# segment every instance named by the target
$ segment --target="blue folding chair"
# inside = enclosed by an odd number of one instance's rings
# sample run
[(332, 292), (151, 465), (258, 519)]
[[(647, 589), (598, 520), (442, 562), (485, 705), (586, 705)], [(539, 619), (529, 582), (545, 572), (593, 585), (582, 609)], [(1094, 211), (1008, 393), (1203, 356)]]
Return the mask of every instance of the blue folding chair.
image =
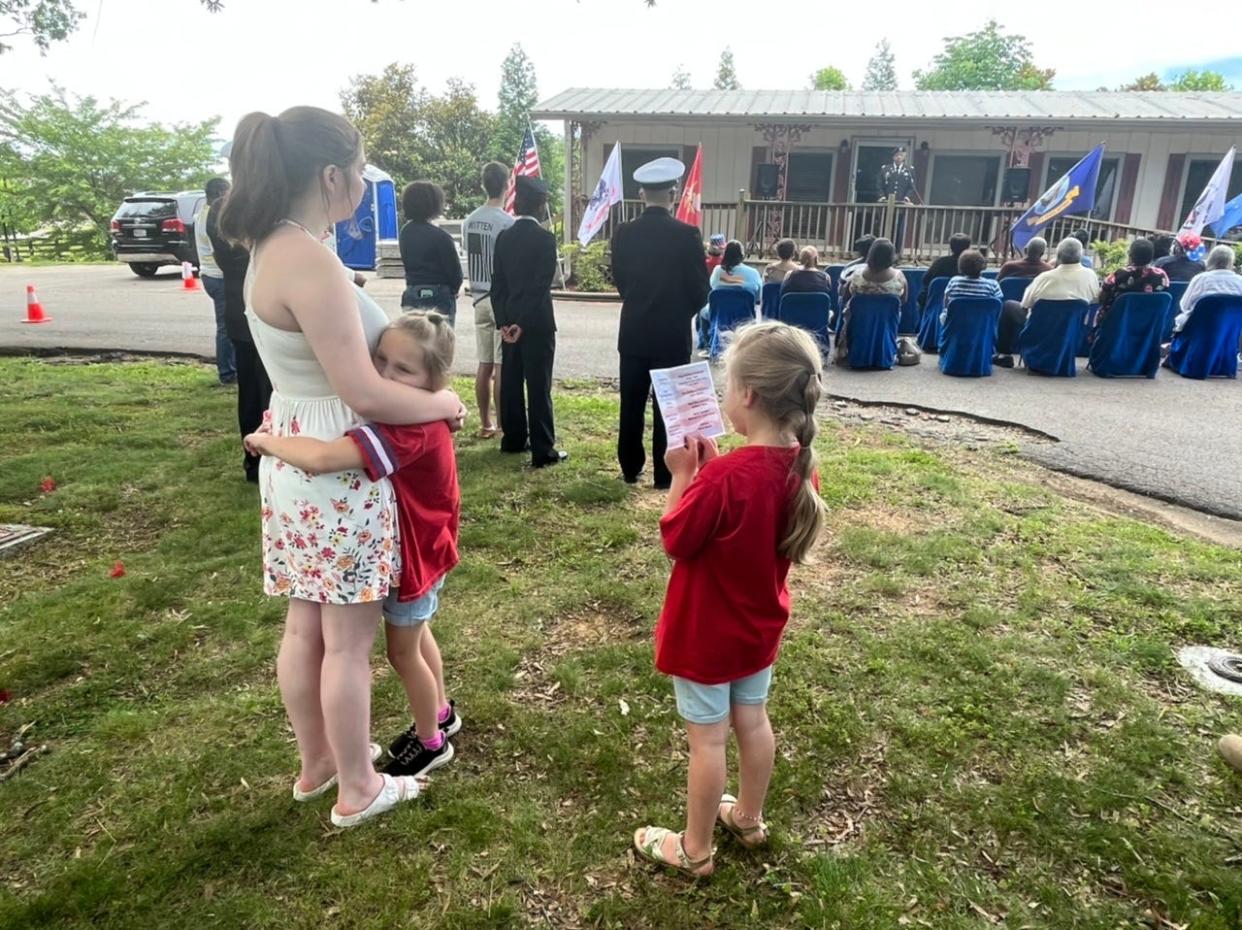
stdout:
[(918, 344), (924, 352), (934, 353), (938, 351), (940, 339), (940, 315), (943, 309), (943, 296), (949, 277), (938, 277), (931, 281), (918, 333)]
[(1239, 344), (1242, 333), (1242, 297), (1230, 295), (1213, 295), (1200, 298), (1195, 304), (1193, 311), (1183, 330), (1174, 336), (1166, 364), (1183, 377), (1198, 379), (1215, 377), (1236, 378)]
[(851, 369), (871, 369), (890, 370), (895, 363), (897, 351), (898, 323), (902, 307), (900, 299), (895, 295), (870, 295), (864, 294), (853, 297), (848, 306), (849, 315), (848, 336), (848, 364)]
[(755, 320), (755, 299), (751, 292), (743, 288), (727, 287), (711, 291), (709, 297), (710, 345), (710, 355), (712, 359), (718, 358), (723, 349), (722, 335), (744, 324)]
[(1040, 374), (1062, 377), (1075, 377), (1077, 373), (1076, 354), (1089, 305), (1084, 300), (1037, 300), (1031, 309), (1029, 317), (1018, 338), (1018, 350), (1028, 371)]
[(1023, 277), (1008, 277), (999, 281), (1003, 300), (1021, 301), (1027, 289), (1034, 279)]
[(1091, 350), (1091, 336), (1099, 310), (1099, 303), (1091, 303), (1088, 308), (1084, 318), (1076, 354), (1078, 358), (1089, 358)]
[(989, 268), (982, 271), (981, 277), (988, 279), (996, 279), (1000, 269)]
[(1160, 351), (1165, 318), (1171, 304), (1171, 298), (1167, 292), (1149, 293), (1130, 293), (1121, 294), (1097, 327), (1089, 358), (1089, 366), (1092, 372), (1101, 377), (1138, 377), (1155, 378), (1160, 364)]
[(763, 284), (761, 292), (761, 315), (764, 320), (778, 320), (780, 299), (781, 282)]
[(922, 286), (927, 270), (923, 268), (903, 268), (902, 272), (906, 278), (907, 284), (907, 293), (906, 300), (902, 307), (901, 317), (898, 326), (899, 334), (918, 334), (920, 321), (917, 298)]
[(1162, 336), (1162, 341), (1166, 343), (1170, 342), (1173, 334), (1172, 330), (1175, 317), (1180, 311), (1180, 302), (1189, 285), (1189, 281), (1170, 282), (1167, 292), (1171, 297), (1171, 304)]
[(796, 292), (785, 294), (781, 299), (778, 318), (784, 323), (810, 331), (821, 347), (821, 351), (826, 353), (830, 348), (828, 331), (831, 302), (827, 294), (817, 292), (801, 293)]
[(939, 332), (939, 367), (944, 374), (965, 377), (991, 376), (995, 347), (996, 331), (1003, 302), (996, 298), (975, 298), (959, 297), (948, 303), (946, 319)]

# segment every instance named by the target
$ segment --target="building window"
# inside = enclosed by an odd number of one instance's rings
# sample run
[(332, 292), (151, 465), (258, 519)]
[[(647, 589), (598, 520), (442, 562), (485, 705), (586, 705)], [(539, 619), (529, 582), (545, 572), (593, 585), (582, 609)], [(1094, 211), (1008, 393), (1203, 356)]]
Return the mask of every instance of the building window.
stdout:
[[(680, 147), (631, 147), (623, 144), (621, 153), (623, 188), (623, 197), (627, 200), (636, 200), (639, 196), (639, 185), (633, 179), (633, 172), (647, 162), (661, 157), (681, 158), (682, 152)], [(610, 151), (605, 153), (605, 160)]]
[[(1180, 213), (1174, 218), (1173, 228), (1179, 228), (1186, 218), (1216, 169), (1220, 163), (1220, 158), (1202, 159), (1195, 158), (1190, 160), (1187, 168)], [(1230, 200), (1242, 193), (1242, 160), (1237, 160), (1234, 164), (1226, 200)], [(1203, 232), (1208, 235), (1223, 235), (1225, 231), (1215, 231), (1209, 226)]]
[(833, 155), (829, 153), (803, 152), (790, 153), (787, 168), (787, 200), (792, 201), (825, 203), (830, 201), (833, 175)]
[[(1103, 158), (1101, 162), (1097, 181), (1094, 206), (1089, 214), (1092, 219), (1107, 221), (1112, 220), (1120, 174), (1120, 158)], [(1047, 169), (1045, 181), (1042, 190), (1047, 190), (1076, 164), (1081, 160), (1081, 156), (1050, 156), (1047, 160)]]
[(935, 154), (934, 159), (929, 204), (939, 206), (994, 206), (996, 198), (1000, 164), (1000, 156), (982, 155), (947, 155)]

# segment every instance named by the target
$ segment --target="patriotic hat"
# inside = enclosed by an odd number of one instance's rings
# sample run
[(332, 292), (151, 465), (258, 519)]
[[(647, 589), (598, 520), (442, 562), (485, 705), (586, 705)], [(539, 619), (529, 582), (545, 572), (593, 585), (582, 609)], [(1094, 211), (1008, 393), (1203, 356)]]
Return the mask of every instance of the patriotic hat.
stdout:
[(662, 157), (646, 163), (634, 171), (633, 178), (641, 187), (650, 190), (660, 190), (669, 188), (677, 182), (685, 173), (686, 167), (682, 161), (669, 157)]

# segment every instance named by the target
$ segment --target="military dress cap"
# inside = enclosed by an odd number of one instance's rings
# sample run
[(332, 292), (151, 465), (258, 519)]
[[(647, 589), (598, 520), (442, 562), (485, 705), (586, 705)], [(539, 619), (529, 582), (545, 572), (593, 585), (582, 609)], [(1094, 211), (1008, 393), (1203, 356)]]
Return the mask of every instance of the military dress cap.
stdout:
[(686, 166), (682, 161), (669, 157), (661, 157), (646, 163), (634, 171), (633, 178), (641, 187), (651, 190), (666, 189), (676, 183), (685, 174)]
[(539, 196), (545, 196), (548, 192), (548, 188), (547, 183), (543, 179), (525, 176), (518, 176), (515, 180), (515, 192)]
[(906, 154), (906, 147), (902, 146), (896, 146), (892, 151), (892, 155), (901, 154)]

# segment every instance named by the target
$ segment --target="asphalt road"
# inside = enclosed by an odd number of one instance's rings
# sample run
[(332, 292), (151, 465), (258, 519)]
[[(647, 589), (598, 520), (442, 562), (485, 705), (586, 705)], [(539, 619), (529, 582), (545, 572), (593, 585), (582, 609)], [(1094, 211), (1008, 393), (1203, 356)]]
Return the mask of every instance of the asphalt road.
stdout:
[[(881, 402), (963, 414), (1016, 424), (1057, 438), (1058, 443), (1031, 442), (1022, 453), (1051, 467), (1219, 515), (1242, 519), (1242, 383), (1235, 381), (1190, 382), (1163, 369), (1154, 381), (1104, 380), (1084, 371), (1075, 379), (1037, 377), (1020, 370), (997, 370), (991, 379), (956, 379), (940, 375), (931, 356), (919, 366), (880, 373), (830, 369), (826, 381), (831, 394), (865, 402)], [(101, 348), (151, 352), (214, 353), (213, 318), (209, 299), (201, 292), (183, 293), (178, 273), (170, 271), (153, 279), (138, 279), (123, 266), (0, 267), (0, 347)], [(616, 377), (615, 336), (619, 309), (616, 304), (558, 301), (557, 375), (562, 378)], [(25, 284), (34, 283), (52, 323), (40, 326), (22, 325)], [(385, 308), (396, 311), (402, 286), (399, 280), (372, 279), (366, 288)], [(472, 332), (459, 325), (457, 371), (472, 373), (476, 360)], [(472, 322), (470, 304), (459, 302), (459, 323)]]

